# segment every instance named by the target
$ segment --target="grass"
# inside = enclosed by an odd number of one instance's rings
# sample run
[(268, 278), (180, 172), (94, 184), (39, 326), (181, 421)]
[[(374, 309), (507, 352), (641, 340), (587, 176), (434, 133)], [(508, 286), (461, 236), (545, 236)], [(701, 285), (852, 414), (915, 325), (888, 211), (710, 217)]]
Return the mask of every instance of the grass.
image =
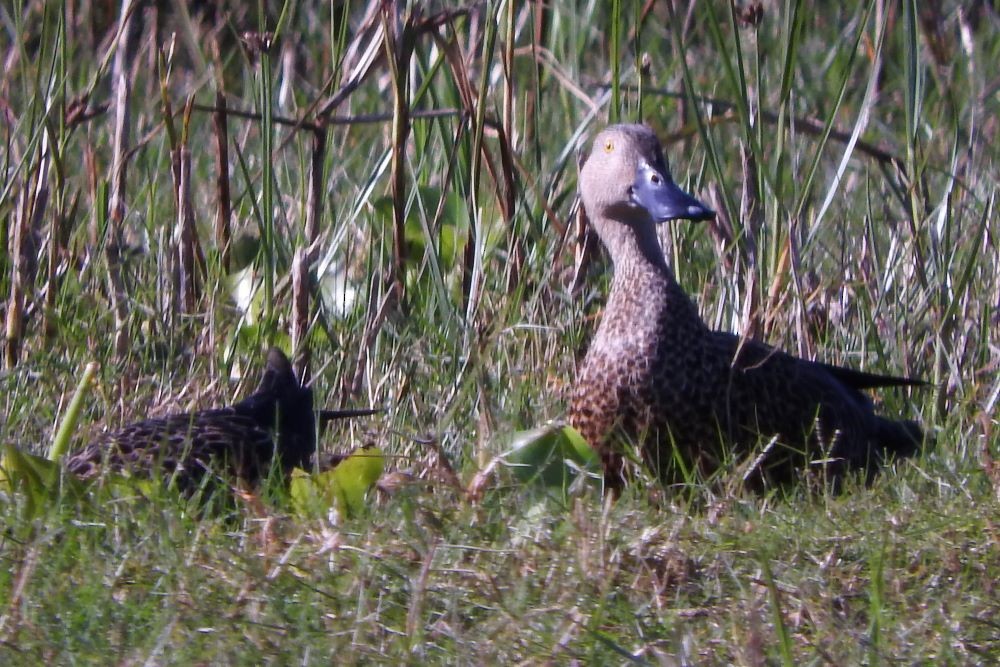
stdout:
[[(791, 1), (765, 4), (761, 15), (719, 3), (484, 3), (382, 13), (382, 3), (223, 4), (219, 9), (137, 8), (117, 62), (118, 14), (97, 3), (12, 2), (0, 8), (4, 69), (0, 77), (0, 261), (5, 369), (0, 376), (0, 439), (43, 454), (88, 362), (102, 363), (74, 442), (144, 416), (228, 402), (254, 386), (266, 342), (305, 351), (320, 405), (387, 404), (386, 417), (326, 434), (322, 447), (339, 451), (373, 440), (408, 477), (349, 522), (297, 519), (279, 502), (218, 519), (195, 517), (178, 498), (117, 498), (94, 507), (63, 502), (28, 522), (16, 497), (0, 501), (0, 655), (4, 663), (506, 662), (716, 664), (991, 663), (1000, 652), (997, 616), (1000, 362), (1000, 228), (997, 223), (997, 12), (985, 4), (929, 6), (913, 2), (813, 7)], [(716, 224), (671, 226), (662, 241), (677, 275), (711, 326), (753, 334), (801, 355), (874, 371), (926, 377), (933, 389), (880, 396), (880, 411), (921, 419), (937, 443), (921, 456), (837, 497), (792, 491), (749, 497), (734, 484), (669, 491), (643, 479), (612, 505), (589, 490), (569, 499), (518, 483), (505, 469), (480, 477), (511, 433), (563, 415), (567, 389), (607, 291), (606, 261), (591, 254), (574, 292), (576, 154), (607, 118), (644, 119), (663, 136), (675, 178), (721, 211)], [(219, 181), (214, 110), (218, 92), (226, 95), (228, 170)], [(129, 114), (116, 111), (122, 78), (130, 82)], [(268, 42), (243, 33), (275, 33), (263, 58), (254, 48)], [(191, 178), (175, 179), (173, 166), (186, 160)], [(475, 503), (460, 489), (482, 481)], [(231, 216), (219, 203), (228, 188)]]

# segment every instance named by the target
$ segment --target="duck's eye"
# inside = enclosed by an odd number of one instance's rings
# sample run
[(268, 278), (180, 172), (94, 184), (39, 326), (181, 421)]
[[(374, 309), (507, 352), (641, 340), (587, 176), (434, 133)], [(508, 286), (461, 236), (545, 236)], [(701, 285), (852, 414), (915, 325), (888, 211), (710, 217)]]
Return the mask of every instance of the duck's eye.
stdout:
[(650, 182), (655, 185), (659, 185), (661, 181), (661, 179), (659, 175), (654, 172), (650, 174)]
[(610, 153), (614, 150), (614, 142), (611, 140), (607, 140), (604, 144), (604, 148), (605, 152)]

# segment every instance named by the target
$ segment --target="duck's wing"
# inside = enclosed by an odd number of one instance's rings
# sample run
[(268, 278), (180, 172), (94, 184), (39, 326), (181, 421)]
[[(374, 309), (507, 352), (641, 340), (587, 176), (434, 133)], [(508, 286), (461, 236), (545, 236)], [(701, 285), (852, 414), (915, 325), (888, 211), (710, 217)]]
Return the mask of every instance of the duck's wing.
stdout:
[(770, 364), (786, 373), (790, 368), (806, 372), (811, 376), (817, 374), (829, 376), (848, 390), (862, 390), (886, 387), (919, 386), (926, 386), (930, 383), (920, 379), (871, 373), (832, 364), (798, 358), (774, 347), (756, 340), (747, 339), (725, 332), (713, 332), (716, 346), (720, 349), (731, 350), (730, 358), (736, 360), (733, 364), (743, 369), (751, 369), (757, 365)]
[(802, 423), (816, 415), (818, 405), (828, 414), (831, 409), (842, 425), (850, 422), (867, 433), (868, 439), (899, 455), (909, 455), (918, 449), (923, 437), (919, 425), (910, 421), (897, 421), (876, 415), (871, 398), (862, 390), (881, 387), (927, 385), (922, 380), (873, 374), (824, 363), (801, 359), (758, 341), (742, 339), (731, 334), (719, 332), (712, 337), (717, 350), (727, 350), (732, 370), (737, 370), (744, 396), (765, 423), (787, 433), (788, 424)]
[(734, 413), (755, 414), (761, 425), (789, 434), (814, 421), (819, 405), (840, 415), (858, 417), (859, 413), (871, 413), (873, 409), (871, 399), (860, 390), (864, 385), (865, 374), (859, 373), (856, 379), (850, 370), (802, 359), (759, 341), (744, 338), (725, 332), (713, 332), (710, 343), (715, 356), (724, 360), (727, 373)]

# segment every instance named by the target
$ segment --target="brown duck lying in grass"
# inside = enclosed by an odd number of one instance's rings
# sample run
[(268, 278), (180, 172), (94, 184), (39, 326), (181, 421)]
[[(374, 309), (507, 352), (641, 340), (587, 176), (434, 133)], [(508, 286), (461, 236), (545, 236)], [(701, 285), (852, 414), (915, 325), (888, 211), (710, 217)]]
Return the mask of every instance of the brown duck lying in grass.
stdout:
[(894, 421), (875, 415), (871, 401), (861, 390), (886, 386), (911, 386), (925, 383), (905, 378), (879, 376), (797, 358), (759, 342), (709, 329), (670, 271), (655, 235), (655, 224), (676, 219), (705, 220), (715, 216), (713, 211), (678, 188), (671, 179), (658, 139), (647, 126), (618, 124), (601, 131), (580, 171), (580, 192), (586, 212), (614, 263), (614, 278), (603, 317), (580, 370), (571, 399), (569, 421), (601, 453), (607, 485), (613, 490), (624, 484), (623, 447), (637, 442), (644, 460), (667, 484), (710, 475), (731, 460), (747, 462), (746, 480), (755, 486), (792, 479), (811, 462), (836, 481), (848, 468), (874, 472), (887, 458), (913, 455), (922, 444), (922, 431), (913, 421)]
[[(185, 492), (195, 491), (207, 477), (257, 484), (276, 464), (286, 476), (294, 467), (310, 467), (316, 451), (316, 423), (311, 389), (300, 384), (287, 357), (278, 348), (270, 348), (261, 382), (255, 393), (232, 406), (145, 420), (131, 424), (118, 431), (107, 433), (67, 458), (67, 470), (83, 478), (95, 478), (105, 470), (145, 475), (159, 470)], [(320, 424), (336, 419), (375, 414), (377, 409), (319, 411)]]

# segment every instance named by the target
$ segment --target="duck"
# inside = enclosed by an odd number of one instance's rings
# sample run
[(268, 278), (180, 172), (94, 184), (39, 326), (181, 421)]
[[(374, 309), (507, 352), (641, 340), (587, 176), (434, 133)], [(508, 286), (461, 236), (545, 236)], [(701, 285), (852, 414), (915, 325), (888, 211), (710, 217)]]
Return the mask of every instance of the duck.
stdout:
[(796, 357), (760, 341), (709, 328), (667, 264), (655, 232), (658, 224), (675, 220), (704, 221), (716, 216), (711, 208), (680, 188), (671, 177), (661, 144), (651, 127), (639, 123), (606, 126), (594, 139), (589, 155), (581, 159), (578, 184), (583, 208), (613, 264), (613, 278), (601, 320), (579, 367), (569, 400), (568, 421), (599, 454), (604, 471), (605, 489), (617, 494), (632, 475), (628, 460), (640, 460), (666, 485), (683, 484), (693, 479), (705, 480), (729, 470), (741, 471), (744, 484), (760, 491), (822, 471), (821, 479), (837, 484), (849, 470), (864, 470), (868, 480), (890, 459), (911, 456), (923, 445), (923, 431), (915, 421), (890, 419), (877, 414), (866, 389), (925, 385), (922, 380), (874, 374)]
[[(142, 420), (100, 436), (67, 457), (65, 467), (69, 472), (82, 479), (95, 479), (107, 472), (145, 476), (160, 473), (184, 493), (196, 492), (207, 480), (209, 487), (221, 482), (253, 486), (266, 477), (275, 464), (286, 477), (295, 468), (306, 468), (312, 464), (316, 451), (316, 417), (314, 413), (312, 389), (300, 383), (287, 356), (277, 346), (268, 350), (262, 380), (254, 393), (233, 405)], [(333, 420), (371, 415), (381, 411), (377, 408), (318, 411), (321, 426)]]

